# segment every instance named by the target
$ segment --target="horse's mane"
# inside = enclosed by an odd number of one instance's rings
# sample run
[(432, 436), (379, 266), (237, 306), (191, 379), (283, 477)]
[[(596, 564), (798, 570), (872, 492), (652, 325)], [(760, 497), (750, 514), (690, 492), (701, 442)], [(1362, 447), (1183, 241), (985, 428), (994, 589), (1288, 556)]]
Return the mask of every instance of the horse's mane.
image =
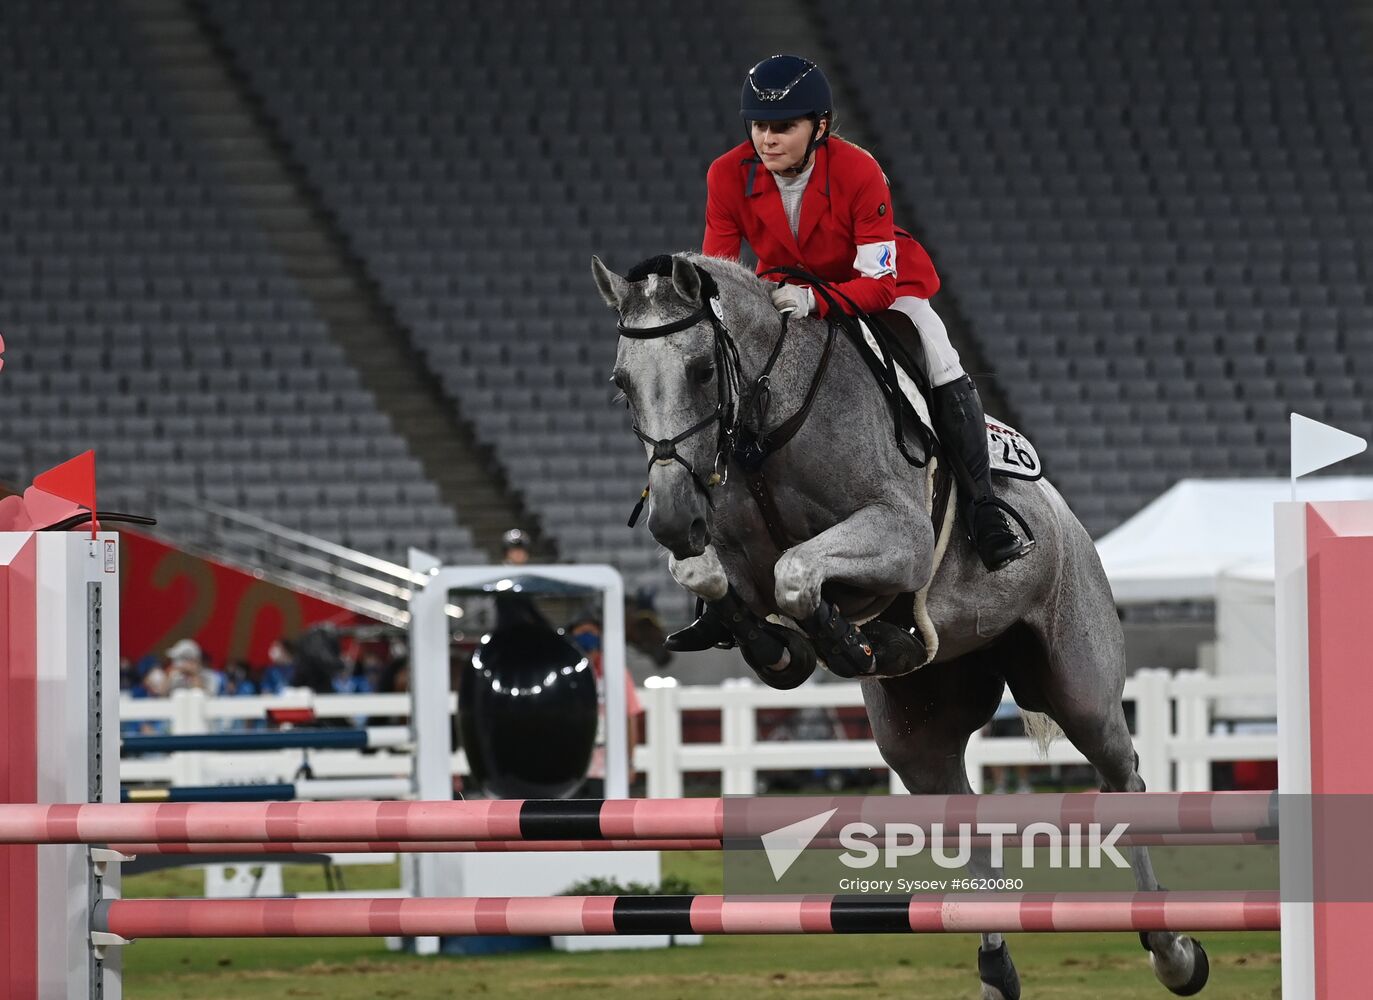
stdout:
[[(736, 259), (728, 259), (705, 255), (694, 251), (683, 251), (670, 255), (656, 255), (643, 260), (627, 273), (627, 280), (634, 286), (649, 276), (669, 274), (673, 258), (688, 261), (707, 273), (719, 292), (722, 305), (730, 317), (730, 324), (742, 323), (741, 329), (752, 328), (754, 324), (770, 328), (776, 325), (776, 313), (769, 294), (774, 286)], [(674, 297), (668, 284), (659, 286), (649, 298)]]
[(733, 291), (742, 296), (753, 296), (761, 299), (767, 297), (768, 283), (758, 277), (756, 273), (738, 260), (707, 256), (696, 252), (686, 252), (679, 255), (708, 271), (716, 280), (723, 294), (726, 290), (726, 284)]

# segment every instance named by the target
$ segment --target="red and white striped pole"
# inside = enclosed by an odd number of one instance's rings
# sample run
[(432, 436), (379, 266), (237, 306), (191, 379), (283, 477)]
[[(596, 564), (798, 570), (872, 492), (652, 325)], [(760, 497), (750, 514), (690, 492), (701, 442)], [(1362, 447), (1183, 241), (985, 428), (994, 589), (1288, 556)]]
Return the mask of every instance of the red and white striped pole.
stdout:
[[(740, 811), (726, 824), (726, 799), (679, 799), (267, 802), (216, 802), (36, 805), (0, 805), (0, 843), (31, 843), (236, 842), (597, 840), (732, 839), (753, 841), (775, 831), (779, 815), (769, 800), (738, 801)], [(1273, 827), (1274, 796), (1268, 792), (1137, 793), (1123, 796), (1094, 792), (1028, 796), (921, 796), (851, 800), (853, 815), (837, 809), (819, 833), (836, 838), (844, 825), (870, 815), (884, 823), (896, 812), (905, 823), (934, 835), (966, 825), (971, 830), (995, 822), (1023, 834), (1042, 824), (1057, 828), (1123, 825), (1136, 834), (1241, 834), (1256, 837)]]
[(136, 900), (114, 901), (98, 906), (95, 927), (131, 941), (140, 938), (629, 934), (769, 934), (1148, 931), (1156, 930), (1225, 931), (1278, 929), (1279, 907), (1276, 892), (1165, 892), (932, 894), (917, 896), (855, 896), (727, 897), (711, 895), (423, 898), (419, 899)]

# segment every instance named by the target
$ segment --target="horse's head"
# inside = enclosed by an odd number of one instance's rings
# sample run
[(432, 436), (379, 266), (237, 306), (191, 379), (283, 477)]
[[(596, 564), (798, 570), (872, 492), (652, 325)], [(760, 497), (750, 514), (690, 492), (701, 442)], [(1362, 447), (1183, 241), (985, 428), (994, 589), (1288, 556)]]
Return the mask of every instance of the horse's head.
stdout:
[[(602, 297), (619, 315), (620, 340), (612, 380), (624, 395), (650, 462), (649, 483), (652, 498), (648, 526), (655, 539), (679, 559), (701, 555), (712, 536), (710, 492), (724, 474), (729, 445), (727, 436), (738, 408), (740, 371), (733, 341), (726, 331), (726, 307), (731, 311), (730, 321), (745, 326), (750, 322), (743, 310), (771, 308), (758, 280), (738, 265), (702, 257), (680, 256), (651, 258), (621, 278), (595, 257), (591, 268)], [(756, 294), (732, 296), (729, 308), (721, 300), (715, 277), (737, 282), (744, 277), (756, 287)]]

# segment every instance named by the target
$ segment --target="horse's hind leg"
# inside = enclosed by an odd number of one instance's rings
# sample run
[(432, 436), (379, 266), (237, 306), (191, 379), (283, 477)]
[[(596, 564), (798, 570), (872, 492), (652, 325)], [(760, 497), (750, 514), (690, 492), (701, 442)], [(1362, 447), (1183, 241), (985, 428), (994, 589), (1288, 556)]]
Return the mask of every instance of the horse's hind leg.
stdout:
[[(935, 665), (898, 678), (862, 681), (864, 697), (876, 742), (884, 758), (912, 794), (971, 794), (964, 759), (969, 736), (988, 722), (1000, 700), (1004, 685), (1000, 676), (980, 664), (974, 656)], [(983, 934), (977, 958), (983, 1000), (1020, 1000), (1020, 979), (1001, 933)], [(974, 847), (966, 868), (972, 878), (998, 878), (1001, 870), (992, 866), (989, 847)]]
[[(1070, 741), (1088, 759), (1102, 777), (1102, 792), (1136, 792), (1145, 790), (1121, 701), (1125, 676), (1124, 640), (1110, 590), (1094, 559), (1095, 574), (1090, 565), (1079, 572), (1066, 574), (1050, 627), (1038, 631), (1045, 654), (1042, 671), (1031, 668), (1030, 676), (1012, 679), (1013, 690), (1019, 681), (1034, 689)], [(1199, 992), (1208, 980), (1209, 965), (1205, 951), (1196, 939), (1170, 931), (1139, 934), (1158, 979), (1175, 994), (1187, 996)], [(1146, 847), (1128, 848), (1137, 888), (1143, 892), (1161, 889)]]

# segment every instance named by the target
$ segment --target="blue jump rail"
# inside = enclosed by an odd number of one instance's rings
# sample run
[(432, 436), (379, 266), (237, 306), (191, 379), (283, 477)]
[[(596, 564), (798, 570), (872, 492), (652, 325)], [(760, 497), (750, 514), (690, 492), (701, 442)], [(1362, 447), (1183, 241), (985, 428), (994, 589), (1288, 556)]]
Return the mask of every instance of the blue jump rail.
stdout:
[(276, 732), (242, 732), (210, 734), (129, 736), (123, 738), (121, 745), (123, 755), (128, 756), (152, 753), (168, 753), (188, 751), (257, 751), (283, 749), (365, 749), (372, 746), (367, 729), (307, 729)]
[(226, 786), (188, 786), (146, 789), (121, 789), (121, 802), (126, 803), (228, 802), (293, 801), (297, 796), (296, 785), (287, 783)]

